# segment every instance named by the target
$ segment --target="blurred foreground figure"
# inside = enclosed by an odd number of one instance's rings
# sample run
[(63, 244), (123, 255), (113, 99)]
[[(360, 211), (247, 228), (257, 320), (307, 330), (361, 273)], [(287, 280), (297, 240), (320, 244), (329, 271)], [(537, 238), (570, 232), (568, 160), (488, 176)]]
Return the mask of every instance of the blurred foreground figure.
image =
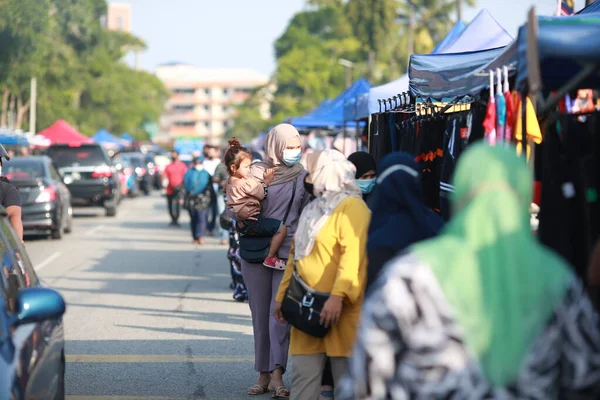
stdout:
[(341, 384), (341, 399), (600, 399), (600, 334), (597, 315), (581, 283), (567, 264), (557, 255), (537, 242), (531, 232), (528, 212), (532, 190), (531, 174), (524, 161), (516, 156), (513, 149), (486, 146), (482, 143), (469, 148), (459, 161), (454, 182), (455, 192), (452, 199), (453, 215), (438, 237), (419, 243), (388, 264), (365, 304), (356, 347), (350, 365), (350, 374)]

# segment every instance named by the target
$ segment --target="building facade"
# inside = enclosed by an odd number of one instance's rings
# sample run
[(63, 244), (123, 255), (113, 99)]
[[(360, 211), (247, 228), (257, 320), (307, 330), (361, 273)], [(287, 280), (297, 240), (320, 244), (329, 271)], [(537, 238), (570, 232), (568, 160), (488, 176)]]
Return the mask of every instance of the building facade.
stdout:
[[(232, 68), (208, 69), (201, 69), (190, 65), (179, 63), (171, 63), (158, 66), (156, 74), (172, 94), (166, 105), (166, 111), (160, 122), (160, 137), (156, 138), (163, 141), (179, 139), (203, 139), (206, 143), (217, 144), (222, 144), (226, 131), (232, 126), (236, 113), (236, 106), (245, 101), (254, 89), (267, 86), (269, 82), (268, 77), (253, 70)], [(269, 108), (267, 103), (262, 109), (264, 113), (263, 117), (269, 118)]]
[(131, 33), (131, 29), (132, 9), (131, 5), (127, 4), (115, 3), (109, 3), (107, 12), (106, 21), (106, 28), (117, 31), (121, 31)]

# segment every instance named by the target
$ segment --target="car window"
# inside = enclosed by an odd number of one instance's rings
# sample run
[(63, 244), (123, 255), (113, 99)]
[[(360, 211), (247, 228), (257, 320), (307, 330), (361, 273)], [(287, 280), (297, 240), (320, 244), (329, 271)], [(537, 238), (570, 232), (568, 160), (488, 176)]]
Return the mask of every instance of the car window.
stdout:
[(19, 267), (18, 272), (22, 279), (22, 287), (36, 286), (39, 284), (38, 279), (26, 250), (21, 240), (18, 238), (16, 233), (6, 218), (4, 218), (0, 221), (0, 225), (2, 228), (3, 241), (8, 250), (9, 255), (13, 256), (13, 262)]
[(77, 166), (94, 166), (106, 164), (110, 164), (108, 157), (101, 147), (97, 146), (67, 147), (58, 146), (48, 148), (48, 156), (52, 158), (54, 165), (58, 168)]
[(13, 160), (4, 162), (2, 171), (4, 176), (10, 180), (21, 180), (43, 178), (45, 175), (43, 164), (38, 161), (20, 160)]
[(50, 170), (50, 174), (53, 180), (59, 181), (63, 180), (62, 179), (60, 175), (52, 165), (49, 166)]
[[(13, 312), (15, 309), (16, 298), (20, 289), (27, 286), (26, 285), (23, 272), (16, 261), (12, 253), (9, 243), (3, 235), (0, 235), (0, 260), (2, 264), (1, 279), (2, 279), (4, 296), (9, 311)], [(4, 218), (0, 223), (2, 227), (3, 232), (7, 224), (6, 220)]]

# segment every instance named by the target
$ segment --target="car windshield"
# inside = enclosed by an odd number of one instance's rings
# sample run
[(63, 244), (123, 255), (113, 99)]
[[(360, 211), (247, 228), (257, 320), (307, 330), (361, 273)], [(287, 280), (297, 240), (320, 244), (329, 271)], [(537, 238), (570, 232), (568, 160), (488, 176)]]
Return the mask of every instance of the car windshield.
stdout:
[(74, 166), (95, 166), (108, 164), (107, 156), (99, 146), (91, 146), (71, 147), (53, 146), (48, 149), (48, 155), (52, 158), (53, 162), (58, 168)]
[(9, 161), (4, 161), (2, 171), (4, 176), (10, 180), (23, 180), (43, 178), (45, 175), (44, 167), (41, 161), (14, 158)]

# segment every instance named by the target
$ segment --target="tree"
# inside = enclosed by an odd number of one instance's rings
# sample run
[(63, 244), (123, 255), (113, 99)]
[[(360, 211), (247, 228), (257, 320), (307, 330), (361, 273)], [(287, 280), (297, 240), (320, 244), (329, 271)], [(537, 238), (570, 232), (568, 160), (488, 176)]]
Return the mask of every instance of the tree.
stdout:
[[(20, 128), (26, 124), (25, 117), (29, 109), (29, 83), (32, 76), (38, 77), (38, 112), (37, 119), (41, 127), (48, 126), (58, 119), (65, 119), (77, 126), (84, 134), (94, 134), (100, 127), (117, 132), (129, 131), (143, 135), (142, 127), (158, 120), (167, 97), (166, 90), (158, 78), (151, 74), (133, 70), (121, 61), (128, 50), (145, 46), (141, 40), (131, 35), (104, 29), (100, 21), (106, 13), (107, 5), (105, 0), (6, 0), (0, 3), (0, 12), (3, 16), (0, 26), (0, 85), (3, 97), (0, 125), (7, 125), (10, 121), (13, 127)], [(14, 120), (9, 121), (10, 115), (15, 115)]]

